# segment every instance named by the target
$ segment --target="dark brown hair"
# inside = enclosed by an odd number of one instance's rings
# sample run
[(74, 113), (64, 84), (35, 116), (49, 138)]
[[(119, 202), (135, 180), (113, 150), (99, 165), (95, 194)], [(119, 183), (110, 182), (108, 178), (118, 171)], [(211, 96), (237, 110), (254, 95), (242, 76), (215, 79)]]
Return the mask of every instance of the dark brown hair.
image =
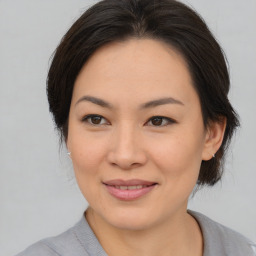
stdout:
[(48, 73), (47, 90), (49, 105), (57, 128), (60, 132), (61, 138), (66, 140), (68, 133), (68, 118), (74, 83), (81, 69), (90, 56), (100, 47), (109, 42), (126, 40), (130, 38), (149, 38), (165, 42), (178, 51), (184, 58), (188, 65), (194, 86), (199, 96), (203, 115), (204, 124), (206, 128), (211, 121), (220, 122), (226, 117), (227, 123), (223, 142), (215, 157), (208, 161), (202, 161), (198, 182), (199, 185), (214, 185), (221, 177), (223, 169), (223, 159), (231, 138), (235, 129), (239, 124), (238, 118), (227, 97), (230, 85), (229, 75), (224, 55), (222, 50), (205, 23), (195, 11), (180, 2), (172, 0), (103, 0), (89, 8), (72, 26), (65, 35), (56, 50)]

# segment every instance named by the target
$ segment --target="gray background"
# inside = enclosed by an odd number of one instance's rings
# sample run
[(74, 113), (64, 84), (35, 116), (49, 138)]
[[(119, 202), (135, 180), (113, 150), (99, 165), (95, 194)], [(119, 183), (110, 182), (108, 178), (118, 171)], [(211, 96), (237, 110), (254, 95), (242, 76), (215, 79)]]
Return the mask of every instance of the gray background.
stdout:
[[(45, 88), (46, 75), (49, 65), (49, 58), (64, 33), (80, 14), (89, 6), (97, 1), (61, 0), (0, 0), (0, 160), (0, 256), (7, 256), (13, 255), (41, 238), (57, 234), (65, 230), (76, 222), (81, 216), (87, 204), (76, 185), (73, 177), (71, 164), (65, 153), (65, 149), (59, 150), (58, 141), (48, 110)], [(242, 126), (233, 142), (226, 166), (226, 172), (222, 182), (214, 188), (201, 190), (190, 202), (190, 208), (204, 213), (214, 219), (242, 233), (256, 242), (256, 188), (255, 184), (256, 176), (255, 160), (256, 156), (256, 134), (255, 130), (256, 122), (256, 84), (256, 0), (250, 0), (206, 0), (190, 0), (185, 2), (193, 5), (198, 12), (202, 15), (216, 36), (226, 52), (230, 65), (232, 88), (230, 99), (241, 117)]]

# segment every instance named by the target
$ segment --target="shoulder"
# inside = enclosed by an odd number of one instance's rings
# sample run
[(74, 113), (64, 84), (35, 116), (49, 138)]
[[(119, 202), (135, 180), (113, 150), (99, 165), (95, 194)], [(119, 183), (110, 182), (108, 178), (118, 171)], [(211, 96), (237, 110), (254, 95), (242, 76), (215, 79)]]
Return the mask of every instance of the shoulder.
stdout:
[(17, 256), (51, 256), (56, 256), (60, 255), (56, 252), (46, 244), (45, 244), (41, 241), (38, 242), (32, 245), (22, 252), (16, 255)]
[(204, 240), (204, 244), (205, 256), (220, 255), (245, 256), (243, 255), (252, 256), (256, 256), (256, 245), (248, 239), (239, 233), (223, 225), (212, 220), (204, 215), (200, 213), (189, 210), (188, 213), (192, 215), (197, 221), (202, 231)]
[[(32, 245), (22, 252), (15, 256), (68, 256), (72, 255), (81, 256), (97, 255), (99, 249), (97, 245), (98, 241), (93, 233), (84, 217), (77, 223), (77, 224), (63, 233), (59, 235), (52, 237), (46, 238)], [(101, 251), (98, 255), (104, 255)]]

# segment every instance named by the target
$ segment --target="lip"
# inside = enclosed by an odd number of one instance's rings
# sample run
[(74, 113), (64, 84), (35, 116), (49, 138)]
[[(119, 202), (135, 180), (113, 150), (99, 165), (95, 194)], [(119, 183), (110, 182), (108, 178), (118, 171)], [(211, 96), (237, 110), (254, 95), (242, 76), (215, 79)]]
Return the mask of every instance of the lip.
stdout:
[(128, 180), (114, 179), (116, 180), (111, 180), (103, 182), (109, 194), (118, 199), (121, 200), (127, 201), (134, 200), (138, 199), (147, 194), (155, 188), (157, 184), (156, 182), (147, 181), (143, 180), (136, 179)]
[(115, 180), (111, 180), (103, 182), (105, 185), (114, 186), (131, 186), (140, 185), (149, 186), (155, 184), (156, 184), (156, 182), (148, 181), (137, 179), (126, 180), (118, 179), (113, 179)]

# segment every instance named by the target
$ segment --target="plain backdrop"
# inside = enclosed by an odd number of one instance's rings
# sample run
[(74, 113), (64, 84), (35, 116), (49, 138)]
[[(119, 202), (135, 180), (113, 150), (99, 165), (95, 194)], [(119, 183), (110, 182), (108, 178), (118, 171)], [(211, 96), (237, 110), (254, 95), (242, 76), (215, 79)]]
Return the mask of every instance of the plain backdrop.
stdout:
[[(0, 186), (0, 256), (7, 256), (14, 255), (29, 245), (45, 237), (60, 234), (80, 219), (87, 204), (76, 185), (73, 175), (71, 163), (65, 153), (65, 149), (59, 149), (58, 138), (49, 113), (45, 89), (45, 84), (49, 63), (49, 59), (64, 33), (85, 9), (97, 1), (67, 0), (0, 0)], [(250, 0), (188, 0), (183, 1), (194, 7), (204, 18), (225, 51), (229, 61), (232, 86), (230, 94), (230, 99), (241, 118), (242, 127), (237, 133), (228, 156), (225, 174), (221, 183), (214, 188), (204, 189), (196, 194), (189, 204), (189, 208), (203, 213), (215, 220), (238, 231), (256, 242), (256, 164), (256, 84), (256, 0)]]

